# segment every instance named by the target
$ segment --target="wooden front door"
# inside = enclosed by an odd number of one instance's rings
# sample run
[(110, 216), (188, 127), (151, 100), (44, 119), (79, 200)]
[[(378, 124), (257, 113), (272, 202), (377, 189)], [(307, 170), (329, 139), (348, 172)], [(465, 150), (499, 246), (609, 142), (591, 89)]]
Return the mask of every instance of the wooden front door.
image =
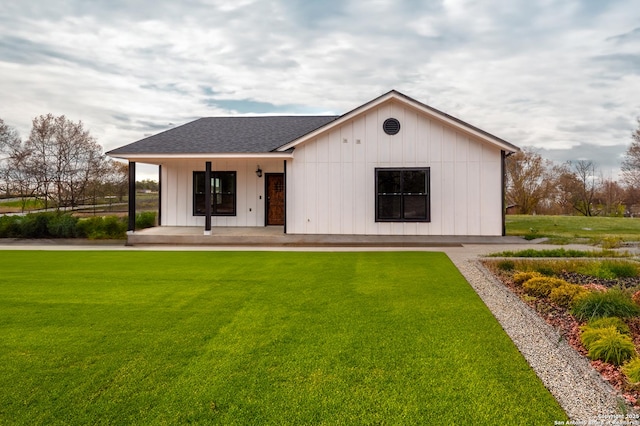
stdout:
[(270, 173), (266, 175), (266, 196), (266, 225), (284, 225), (285, 217), (285, 191), (284, 174), (280, 173)]

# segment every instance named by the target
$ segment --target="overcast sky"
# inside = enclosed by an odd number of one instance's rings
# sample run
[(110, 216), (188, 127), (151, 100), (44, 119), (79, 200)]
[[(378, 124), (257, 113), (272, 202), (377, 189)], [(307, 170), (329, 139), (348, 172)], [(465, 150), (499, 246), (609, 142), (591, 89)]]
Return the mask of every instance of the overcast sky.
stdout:
[(63, 114), (73, 121), (81, 120), (106, 151), (203, 116), (267, 114), (343, 114), (393, 88), (521, 147), (534, 147), (546, 158), (558, 161), (585, 159), (596, 161), (605, 175), (616, 173), (640, 114), (640, 6), (636, 0), (356, 0), (200, 0), (172, 1), (150, 0), (0, 0), (0, 117), (27, 139), (33, 118), (44, 113)]

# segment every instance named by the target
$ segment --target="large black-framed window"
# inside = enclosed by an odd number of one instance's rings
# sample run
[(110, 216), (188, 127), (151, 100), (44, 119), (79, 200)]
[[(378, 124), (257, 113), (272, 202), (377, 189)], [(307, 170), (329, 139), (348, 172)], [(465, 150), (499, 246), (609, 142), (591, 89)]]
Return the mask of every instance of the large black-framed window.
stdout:
[[(236, 216), (236, 171), (211, 171), (211, 214), (214, 216)], [(198, 216), (205, 215), (205, 172), (197, 171), (193, 173), (193, 204), (194, 202), (193, 215)]]
[(375, 218), (376, 222), (430, 222), (430, 168), (375, 168), (376, 211)]

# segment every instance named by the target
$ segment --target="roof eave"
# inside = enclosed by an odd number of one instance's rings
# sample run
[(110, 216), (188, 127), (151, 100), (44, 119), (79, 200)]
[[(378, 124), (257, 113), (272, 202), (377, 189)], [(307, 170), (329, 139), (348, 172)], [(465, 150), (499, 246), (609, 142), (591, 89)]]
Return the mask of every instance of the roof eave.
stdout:
[(175, 159), (199, 159), (228, 158), (242, 159), (281, 158), (283, 159), (292, 158), (292, 152), (268, 152), (246, 153), (122, 153), (122, 154), (107, 152), (110, 157), (120, 159), (132, 161), (161, 161)]

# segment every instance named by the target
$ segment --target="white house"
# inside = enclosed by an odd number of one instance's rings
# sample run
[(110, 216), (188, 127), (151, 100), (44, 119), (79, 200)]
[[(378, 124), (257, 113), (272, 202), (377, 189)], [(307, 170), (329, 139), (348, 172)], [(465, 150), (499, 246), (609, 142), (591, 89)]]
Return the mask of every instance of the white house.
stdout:
[[(504, 161), (506, 156), (519, 150), (515, 145), (395, 91), (391, 91), (341, 116), (272, 116), (203, 118), (108, 152), (109, 156), (128, 160), (130, 164), (130, 188), (135, 182), (135, 163), (139, 162), (160, 165), (160, 226), (201, 226), (206, 235), (214, 227), (247, 227), (282, 226), (285, 233), (298, 234), (469, 236), (499, 236), (504, 234)], [(135, 197), (130, 197), (130, 218), (135, 212)]]

